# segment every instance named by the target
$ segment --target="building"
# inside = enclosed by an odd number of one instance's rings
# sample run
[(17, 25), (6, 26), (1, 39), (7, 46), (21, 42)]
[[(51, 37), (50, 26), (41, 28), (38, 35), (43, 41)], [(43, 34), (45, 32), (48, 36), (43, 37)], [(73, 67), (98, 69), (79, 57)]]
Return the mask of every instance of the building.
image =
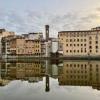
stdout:
[(2, 45), (1, 41), (3, 37), (12, 36), (16, 35), (15, 34), (14, 32), (10, 32), (5, 30), (6, 29), (0, 29), (0, 57), (2, 55), (1, 48), (2, 50)]
[(10, 36), (2, 38), (2, 55), (7, 55), (5, 56), (10, 55), (27, 55), (32, 56), (30, 55), (35, 56), (45, 56), (46, 53), (45, 48), (45, 40), (33, 39), (35, 40), (28, 39), (24, 37), (19, 35), (14, 35), (16, 36)]
[(35, 56), (42, 56), (42, 52), (43, 54), (42, 49), (42, 41), (38, 40), (25, 40), (25, 54), (31, 54)]
[(1, 55), (3, 58), (7, 58), (8, 57), (9, 59), (8, 54), (11, 58), (11, 56), (17, 57), (21, 56), (26, 57), (24, 56), (28, 57), (26, 56), (35, 57), (50, 57), (52, 52), (54, 53), (57, 52), (57, 44), (58, 40), (55, 38), (49, 38), (49, 25), (45, 25), (45, 30), (46, 34), (45, 32), (46, 37), (44, 40), (43, 35), (43, 33), (30, 33), (28, 34), (16, 35), (12, 32), (8, 32), (4, 29), (2, 29), (0, 30), (1, 34), (0, 38), (2, 39), (0, 40), (1, 42), (0, 46), (1, 50)]
[(100, 54), (100, 27), (96, 27), (98, 28), (92, 28), (91, 30), (79, 31), (64, 31), (58, 32), (58, 45), (59, 45), (58, 49), (59, 53), (62, 53), (64, 57), (65, 56), (99, 56)]
[(30, 40), (42, 40), (43, 38), (43, 33), (30, 33), (28, 34), (22, 34), (22, 36)]
[(15, 55), (18, 54), (24, 54), (25, 53), (24, 50), (25, 49), (24, 46), (25, 42), (25, 38), (21, 36), (17, 35), (13, 36), (3, 37), (2, 40), (2, 55), (6, 55), (11, 54)]
[(51, 38), (52, 43), (51, 46), (51, 51), (52, 53), (56, 53), (58, 50), (58, 39), (56, 38)]

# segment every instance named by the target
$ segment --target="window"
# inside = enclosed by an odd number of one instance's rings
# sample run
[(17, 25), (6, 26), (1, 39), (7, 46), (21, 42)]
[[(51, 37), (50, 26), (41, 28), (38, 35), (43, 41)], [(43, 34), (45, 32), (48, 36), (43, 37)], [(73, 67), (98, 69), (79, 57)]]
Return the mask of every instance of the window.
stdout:
[(72, 44), (69, 45), (72, 46)]
[(92, 50), (89, 51), (92, 52)]
[(90, 41), (89, 44), (92, 44), (92, 41)]
[(76, 67), (76, 64), (74, 64), (74, 67)]
[(83, 46), (83, 44), (80, 45)]
[(74, 39), (74, 43), (76, 40), (77, 39)]
[(69, 51), (72, 52), (72, 50)]
[(76, 50), (73, 51), (76, 52)]
[(79, 33), (77, 33), (77, 37), (79, 37)]
[(76, 45), (79, 46), (79, 44)]
[(68, 44), (65, 45), (68, 46)]
[(85, 51), (86, 53), (86, 49), (85, 47)]
[(72, 42), (72, 39), (70, 39), (70, 42)]
[(79, 52), (79, 50), (76, 51)]
[(72, 67), (72, 64), (70, 64), (70, 67)]
[(86, 42), (86, 39), (83, 40)]
[(96, 54), (98, 51), (99, 50), (96, 50)]
[(81, 39), (81, 42), (83, 42), (83, 39)]
[(96, 64), (96, 67), (98, 67), (98, 64)]
[(73, 36), (75, 37), (76, 35), (74, 32)]
[(73, 45), (76, 46), (76, 44)]
[(65, 51), (68, 52), (68, 50)]
[(92, 64), (90, 64), (90, 67), (92, 67)]
[(83, 50), (80, 51), (83, 52)]
[(98, 49), (98, 46), (96, 46), (96, 49)]
[(94, 43), (98, 44), (98, 41), (97, 41)]
[(90, 40), (93, 38), (90, 36), (89, 39)]
[(77, 42), (79, 42), (79, 39), (77, 39)]
[(89, 46), (90, 49), (92, 49), (92, 46)]
[(86, 46), (86, 44), (83, 45)]

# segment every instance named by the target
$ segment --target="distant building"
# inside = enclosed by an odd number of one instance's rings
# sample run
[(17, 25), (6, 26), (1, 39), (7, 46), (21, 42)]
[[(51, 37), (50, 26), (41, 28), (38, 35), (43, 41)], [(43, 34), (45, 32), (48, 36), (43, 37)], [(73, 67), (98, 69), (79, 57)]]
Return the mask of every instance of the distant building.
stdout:
[(15, 34), (14, 32), (9, 32), (4, 29), (0, 29), (0, 55), (2, 55), (1, 48), (2, 50), (2, 45), (1, 41), (3, 37), (12, 36), (16, 35)]
[(8, 32), (4, 29), (1, 29), (0, 32), (0, 39), (1, 43), (0, 41), (1, 56), (5, 58), (6, 56), (7, 58), (9, 54), (10, 58), (12, 55), (15, 56), (20, 55), (25, 56), (23, 55), (27, 56), (25, 55), (29, 56), (44, 57), (50, 57), (52, 52), (54, 53), (57, 52), (57, 46), (58, 42), (57, 44), (58, 40), (55, 38), (49, 38), (49, 25), (45, 25), (45, 34), (46, 38), (44, 40), (43, 35), (43, 33), (34, 33), (33, 31), (33, 33), (18, 35), (16, 35), (12, 32)]
[(18, 54), (24, 54), (24, 48), (25, 38), (21, 36), (17, 36), (19, 35), (15, 36), (10, 36), (2, 38), (2, 55), (6, 55), (11, 54), (15, 55)]
[(35, 40), (26, 39), (25, 37), (16, 35), (17, 36), (11, 36), (13, 37), (10, 36), (2, 38), (2, 54), (5, 55), (25, 55), (40, 56), (44, 56), (46, 54), (45, 47), (45, 40), (33, 39)]
[(64, 57), (65, 56), (99, 56), (100, 54), (100, 27), (96, 27), (98, 28), (94, 28), (90, 30), (80, 31), (64, 31), (58, 32), (58, 41), (59, 49), (59, 53), (62, 53)]
[(35, 39), (42, 40), (43, 38), (43, 33), (31, 33), (27, 34), (22, 34), (22, 36), (28, 39), (33, 40), (37, 40)]

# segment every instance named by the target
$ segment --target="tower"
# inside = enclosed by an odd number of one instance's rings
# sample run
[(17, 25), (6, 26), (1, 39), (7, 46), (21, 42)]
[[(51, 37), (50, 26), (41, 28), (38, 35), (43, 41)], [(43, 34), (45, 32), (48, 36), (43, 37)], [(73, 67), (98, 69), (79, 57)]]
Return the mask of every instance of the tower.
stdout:
[(46, 41), (48, 41), (49, 37), (49, 25), (45, 25), (45, 29), (46, 37)]

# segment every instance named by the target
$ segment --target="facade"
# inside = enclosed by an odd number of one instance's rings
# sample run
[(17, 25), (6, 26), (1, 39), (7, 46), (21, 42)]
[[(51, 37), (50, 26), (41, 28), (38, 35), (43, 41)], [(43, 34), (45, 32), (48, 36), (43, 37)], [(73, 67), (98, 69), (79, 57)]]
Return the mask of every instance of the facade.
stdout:
[(39, 40), (34, 39), (36, 40), (32, 40), (25, 38), (26, 37), (15, 35), (17, 36), (12, 36), (4, 37), (2, 40), (2, 54), (5, 55), (30, 55), (37, 56), (41, 56), (45, 55), (45, 42), (46, 41), (42, 40), (37, 39)]
[(1, 41), (3, 37), (12, 36), (16, 35), (15, 34), (14, 32), (9, 32), (4, 29), (0, 29), (0, 56), (2, 54), (1, 49), (2, 49), (2, 45)]
[(100, 28), (98, 27), (96, 28), (94, 28), (90, 30), (82, 31), (64, 31), (58, 32), (58, 45), (59, 45), (58, 49), (59, 53), (62, 53), (64, 57), (65, 56), (99, 56), (100, 54)]
[(2, 55), (6, 55), (11, 54), (15, 55), (18, 54), (24, 54), (24, 48), (25, 38), (24, 38), (20, 36), (16, 36), (18, 35), (14, 36), (10, 36), (2, 38)]
[(43, 41), (37, 40), (25, 40), (25, 46), (26, 50), (25, 48), (25, 54), (32, 54), (37, 56), (41, 56), (42, 54), (42, 49), (41, 51), (42, 47), (41, 49), (41, 42)]
[(0, 45), (1, 45), (0, 48), (1, 55), (3, 58), (7, 58), (7, 56), (8, 54), (11, 58), (12, 54), (13, 56), (20, 55), (27, 56), (25, 55), (31, 56), (32, 54), (33, 58), (35, 56), (39, 57), (37, 56), (42, 57), (50, 57), (51, 53), (54, 52), (54, 54), (57, 50), (57, 49), (56, 47), (55, 49), (55, 44), (57, 48), (57, 41), (58, 42), (56, 38), (49, 38), (49, 25), (45, 25), (45, 32), (46, 32), (45, 34), (46, 38), (44, 40), (43, 36), (43, 33), (31, 33), (19, 35), (16, 35), (12, 32), (8, 32), (4, 29), (1, 29), (0, 32), (0, 42), (1, 40)]
[(52, 42), (51, 47), (51, 51), (52, 53), (56, 53), (58, 50), (58, 39), (56, 38), (51, 38)]

